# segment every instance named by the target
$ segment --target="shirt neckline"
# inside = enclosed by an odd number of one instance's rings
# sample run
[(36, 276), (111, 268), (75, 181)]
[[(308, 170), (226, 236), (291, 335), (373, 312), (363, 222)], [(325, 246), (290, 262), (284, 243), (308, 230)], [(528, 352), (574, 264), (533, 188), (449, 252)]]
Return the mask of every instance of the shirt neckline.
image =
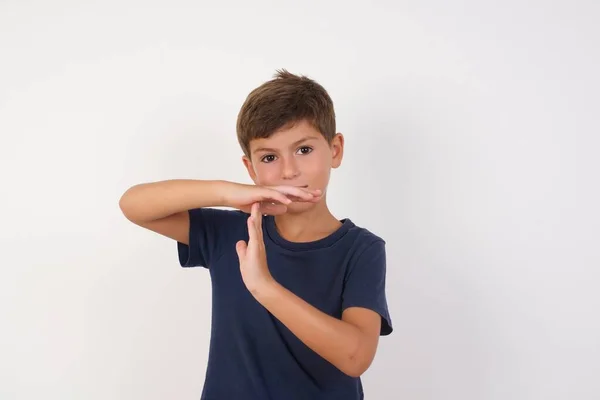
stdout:
[(263, 224), (267, 234), (272, 241), (279, 246), (288, 250), (296, 251), (301, 250), (311, 250), (323, 248), (331, 246), (345, 235), (351, 228), (355, 226), (353, 222), (348, 218), (346, 218), (339, 220), (342, 224), (337, 230), (325, 237), (314, 241), (306, 242), (292, 242), (282, 237), (277, 230), (274, 216), (270, 215), (264, 216)]

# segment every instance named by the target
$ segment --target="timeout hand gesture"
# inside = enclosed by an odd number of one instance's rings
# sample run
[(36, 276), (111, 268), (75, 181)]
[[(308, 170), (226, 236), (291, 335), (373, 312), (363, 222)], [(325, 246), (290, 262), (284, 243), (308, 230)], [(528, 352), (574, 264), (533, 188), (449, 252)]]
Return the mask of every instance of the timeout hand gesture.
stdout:
[(262, 216), (259, 203), (253, 203), (251, 207), (251, 214), (247, 221), (247, 226), (249, 235), (249, 239), (248, 243), (242, 240), (236, 242), (236, 249), (239, 260), (241, 275), (244, 283), (249, 291), (254, 295), (263, 287), (273, 282), (274, 280), (268, 268), (262, 228)]
[(263, 214), (278, 215), (283, 214), (287, 212), (287, 206), (292, 202), (309, 202), (316, 203), (320, 201), (323, 194), (321, 190), (312, 190), (305, 188), (284, 185), (276, 186), (263, 186), (243, 184), (232, 182), (224, 182), (221, 187), (221, 194), (224, 205), (242, 210), (247, 213), (251, 213), (251, 209), (254, 203), (258, 203), (259, 207), (259, 212)]

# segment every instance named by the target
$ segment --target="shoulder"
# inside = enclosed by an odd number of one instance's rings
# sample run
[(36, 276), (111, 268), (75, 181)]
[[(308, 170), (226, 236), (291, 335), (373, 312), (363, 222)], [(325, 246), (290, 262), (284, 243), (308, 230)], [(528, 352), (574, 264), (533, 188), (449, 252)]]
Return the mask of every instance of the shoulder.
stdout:
[(232, 244), (237, 240), (245, 237), (246, 231), (246, 224), (247, 214), (239, 210), (207, 207), (195, 208), (188, 211), (190, 219), (189, 236), (189, 245), (178, 243), (179, 260), (182, 266), (188, 267), (201, 265), (207, 267), (211, 265), (216, 260), (228, 249), (235, 248)]
[(363, 226), (357, 225), (354, 221), (348, 233), (352, 241), (352, 251), (355, 255), (357, 257), (366, 251), (375, 252), (385, 251), (386, 240), (382, 236)]
[(202, 240), (215, 242), (215, 247), (218, 247), (221, 243), (226, 242), (230, 239), (241, 238), (247, 231), (246, 222), (249, 215), (237, 209), (228, 209), (208, 207), (189, 209), (190, 223), (190, 239), (195, 241)]

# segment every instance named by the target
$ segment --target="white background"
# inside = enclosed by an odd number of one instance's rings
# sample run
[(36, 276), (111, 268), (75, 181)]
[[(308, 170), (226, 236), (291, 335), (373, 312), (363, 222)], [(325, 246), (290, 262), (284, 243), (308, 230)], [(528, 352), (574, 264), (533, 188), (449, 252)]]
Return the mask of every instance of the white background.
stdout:
[(333, 172), (329, 198), (335, 216), (347, 217), (385, 238), (388, 244), (388, 300), (396, 332), (381, 339), (378, 356), (363, 379), (368, 400), (475, 400), (600, 399), (600, 281), (599, 92), (600, 7), (596, 1), (372, 1), (362, 4), (337, 1), (187, 1), (15, 1), (0, 1), (0, 212), (0, 399), (198, 399), (203, 385), (210, 331), (210, 284), (207, 270), (179, 268), (175, 242), (130, 224), (117, 207), (122, 192), (136, 183), (174, 178), (221, 179), (249, 182), (235, 135), (235, 119), (246, 94), (282, 68), (308, 75), (324, 85), (335, 101), (339, 130), (347, 136), (344, 165)]

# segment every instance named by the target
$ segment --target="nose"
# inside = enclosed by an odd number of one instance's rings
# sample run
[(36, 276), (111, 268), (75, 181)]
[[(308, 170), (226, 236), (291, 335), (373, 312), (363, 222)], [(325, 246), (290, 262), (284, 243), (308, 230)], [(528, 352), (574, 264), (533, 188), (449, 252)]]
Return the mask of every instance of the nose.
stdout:
[(284, 159), (283, 162), (283, 168), (282, 175), (283, 179), (290, 180), (295, 179), (299, 174), (299, 170), (296, 161), (293, 157), (289, 157), (291, 158)]

